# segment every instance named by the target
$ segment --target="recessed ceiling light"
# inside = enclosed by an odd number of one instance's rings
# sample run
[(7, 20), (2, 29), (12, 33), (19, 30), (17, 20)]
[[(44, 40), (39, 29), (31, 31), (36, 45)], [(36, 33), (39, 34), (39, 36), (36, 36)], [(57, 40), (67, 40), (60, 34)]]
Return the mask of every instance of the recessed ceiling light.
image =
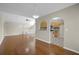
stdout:
[(38, 17), (40, 16), (36, 15), (31, 16), (35, 19), (40, 18)]

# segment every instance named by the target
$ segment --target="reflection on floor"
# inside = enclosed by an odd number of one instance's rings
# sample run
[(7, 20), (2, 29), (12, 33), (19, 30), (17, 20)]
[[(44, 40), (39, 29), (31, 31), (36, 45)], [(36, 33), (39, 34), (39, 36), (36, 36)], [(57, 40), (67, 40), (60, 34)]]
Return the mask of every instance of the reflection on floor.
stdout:
[[(0, 47), (0, 54), (9, 55), (52, 55), (50, 54), (55, 55), (76, 55), (78, 54), (71, 51), (67, 50), (66, 50), (61, 47), (54, 45), (50, 44), (49, 46), (49, 44), (36, 39), (36, 43), (34, 42), (33, 37), (26, 35), (19, 35), (15, 36), (9, 36), (5, 37), (5, 38), (1, 46)], [(33, 46), (36, 45), (36, 47)], [(35, 48), (35, 49), (34, 50), (34, 48)]]

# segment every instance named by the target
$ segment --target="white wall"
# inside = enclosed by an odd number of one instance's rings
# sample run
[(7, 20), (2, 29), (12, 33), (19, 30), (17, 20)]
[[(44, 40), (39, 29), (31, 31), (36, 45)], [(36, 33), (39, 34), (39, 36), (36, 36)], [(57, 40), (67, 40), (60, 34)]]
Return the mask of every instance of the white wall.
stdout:
[(4, 27), (4, 32), (5, 36), (16, 35), (22, 34), (23, 28), (23, 24), (26, 18), (27, 17), (22, 16), (9, 13), (2, 12), (4, 20), (5, 20)]
[[(35, 25), (31, 26), (33, 27), (28, 28), (24, 28), (24, 24), (17, 23), (7, 22), (4, 24), (5, 34), (5, 36), (17, 35), (24, 34), (29, 34), (34, 36), (35, 34)], [(26, 24), (26, 26), (27, 26), (27, 25)]]
[(74, 50), (79, 51), (79, 26), (78, 28), (79, 22), (79, 4), (73, 6), (72, 7), (66, 8), (62, 10), (51, 14), (52, 17), (58, 16), (64, 19), (64, 24), (65, 22), (64, 26), (64, 30), (65, 28), (64, 33), (64, 46), (70, 49)]
[(18, 35), (22, 34), (23, 32), (23, 25), (21, 24), (9, 22), (8, 22), (4, 24), (5, 36)]
[(25, 32), (28, 32), (30, 34), (33, 36), (35, 36), (36, 27), (35, 24), (29, 28), (28, 29), (27, 31), (26, 31), (27, 27), (25, 30)]
[[(64, 47), (68, 48), (69, 49), (74, 50), (79, 52), (79, 4), (77, 4), (75, 5), (64, 9), (50, 14), (42, 17), (44, 18), (48, 18), (48, 20), (49, 20), (54, 17), (58, 17), (57, 16), (62, 18), (63, 20), (64, 18), (64, 30), (65, 28), (64, 33)], [(48, 38), (47, 34), (45, 33), (43, 33), (39, 31), (39, 33), (40, 35), (46, 37), (44, 38)], [(38, 26), (37, 25), (37, 27), (38, 27)]]
[(0, 13), (0, 44), (1, 44), (4, 38), (4, 20), (2, 16), (2, 13)]
[[(27, 34), (28, 31), (30, 34), (34, 34), (35, 32), (35, 23), (34, 26), (31, 26), (30, 21), (27, 21), (26, 23), (26, 17), (22, 16), (9, 13), (7, 13), (3, 12), (3, 17), (5, 20), (4, 28), (5, 34), (5, 36), (18, 35), (23, 34)], [(31, 28), (30, 29), (30, 27), (31, 27)]]
[[(48, 43), (50, 43), (50, 42), (49, 39), (50, 41), (49, 32), (49, 26), (48, 28), (49, 24), (49, 19), (48, 21), (47, 17), (41, 17), (37, 19), (36, 20), (36, 37), (39, 39)], [(46, 20), (48, 23), (47, 30), (43, 31), (44, 30), (40, 30), (40, 23), (42, 20)]]

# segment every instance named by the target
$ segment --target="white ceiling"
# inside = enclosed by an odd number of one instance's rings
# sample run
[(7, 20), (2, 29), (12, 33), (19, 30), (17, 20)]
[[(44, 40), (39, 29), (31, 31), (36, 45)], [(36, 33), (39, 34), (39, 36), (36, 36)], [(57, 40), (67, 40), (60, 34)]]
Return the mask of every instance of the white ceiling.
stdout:
[[(51, 13), (58, 11), (64, 8), (68, 7), (75, 4), (70, 3), (72, 4), (68, 3), (59, 4), (57, 3), (48, 3), (50, 4), (46, 3), (48, 4), (42, 3), (44, 4), (36, 3), (38, 4), (32, 3), (28, 4), (30, 3), (0, 3), (0, 11), (3, 11), (4, 15), (5, 20), (6, 18), (6, 23), (13, 24), (25, 24), (25, 21), (26, 23), (25, 27), (29, 28), (30, 27), (34, 25), (35, 21), (32, 17), (34, 15), (39, 15), (40, 17), (48, 14)], [(26, 21), (26, 18), (29, 17), (30, 17), (30, 21)], [(6, 12), (8, 13), (5, 13)], [(27, 27), (27, 25), (28, 25), (28, 26)]]
[(72, 3), (36, 3), (38, 4), (34, 3), (0, 3), (0, 11), (3, 11), (15, 14), (24, 16), (28, 17), (32, 17), (33, 15), (37, 15), (41, 16), (46, 15), (50, 13), (53, 13), (54, 12), (62, 9), (70, 6), (74, 4)]

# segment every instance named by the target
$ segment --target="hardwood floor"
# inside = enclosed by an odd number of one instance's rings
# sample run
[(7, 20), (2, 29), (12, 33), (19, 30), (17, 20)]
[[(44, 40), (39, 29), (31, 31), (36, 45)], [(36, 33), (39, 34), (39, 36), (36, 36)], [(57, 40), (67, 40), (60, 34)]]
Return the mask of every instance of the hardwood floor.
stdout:
[[(15, 36), (9, 36), (5, 37), (5, 38), (1, 46), (0, 47), (0, 54), (9, 55), (23, 55), (34, 54), (34, 50), (35, 50), (33, 47), (33, 43), (31, 46), (29, 43), (33, 42), (33, 40), (31, 36), (19, 35)], [(34, 42), (34, 43), (35, 43), (36, 42)]]
[(39, 55), (49, 55), (50, 53), (49, 46), (50, 45), (46, 43), (36, 39), (36, 54)]
[(47, 55), (64, 55), (64, 49), (61, 47), (59, 47), (55, 45), (46, 43), (39, 40), (36, 40), (36, 46), (37, 50), (36, 48), (36, 53), (40, 55), (40, 54)]
[(50, 55), (48, 54), (53, 55), (79, 55), (79, 54), (65, 49), (56, 45), (52, 44), (50, 44), (43, 42), (39, 40), (36, 40), (36, 54), (41, 55)]
[[(46, 43), (42, 41), (36, 39), (36, 44), (35, 41), (34, 42), (33, 37), (26, 35), (17, 35), (15, 36), (9, 36), (5, 37), (5, 38), (3, 42), (0, 47), (0, 54), (3, 55), (79, 55), (79, 54), (73, 52), (68, 50), (64, 49), (61, 47), (51, 44)], [(35, 45), (35, 46), (34, 47), (34, 45)]]

